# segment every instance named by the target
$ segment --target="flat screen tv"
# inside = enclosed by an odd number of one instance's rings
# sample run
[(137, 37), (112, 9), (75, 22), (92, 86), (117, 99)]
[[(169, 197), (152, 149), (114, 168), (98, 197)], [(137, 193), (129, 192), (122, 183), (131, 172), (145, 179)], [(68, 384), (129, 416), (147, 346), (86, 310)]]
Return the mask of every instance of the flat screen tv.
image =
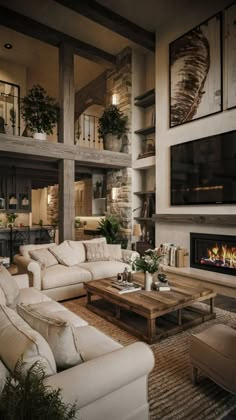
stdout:
[(236, 204), (236, 131), (231, 131), (225, 133), (183, 143), (171, 146), (171, 205), (195, 205), (218, 204)]

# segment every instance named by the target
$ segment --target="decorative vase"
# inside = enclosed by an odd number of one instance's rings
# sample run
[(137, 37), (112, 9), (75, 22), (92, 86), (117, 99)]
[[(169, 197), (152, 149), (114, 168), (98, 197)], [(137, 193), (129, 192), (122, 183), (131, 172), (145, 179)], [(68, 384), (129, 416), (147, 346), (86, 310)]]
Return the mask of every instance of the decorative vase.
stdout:
[(107, 133), (104, 140), (104, 149), (116, 152), (120, 152), (122, 147), (122, 138), (123, 137), (119, 138), (111, 133)]
[(39, 140), (46, 140), (47, 138), (47, 134), (45, 133), (40, 132), (36, 132), (34, 133), (33, 134), (33, 138)]
[(151, 291), (152, 289), (153, 278), (151, 273), (147, 272), (145, 272), (144, 285), (144, 289), (147, 291)]

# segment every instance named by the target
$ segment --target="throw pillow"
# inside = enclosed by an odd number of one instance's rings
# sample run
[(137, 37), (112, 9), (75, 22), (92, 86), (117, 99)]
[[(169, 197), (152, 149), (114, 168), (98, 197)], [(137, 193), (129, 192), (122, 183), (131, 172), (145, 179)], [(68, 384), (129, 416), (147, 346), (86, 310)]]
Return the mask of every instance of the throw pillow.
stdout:
[(47, 243), (49, 244), (44, 244), (34, 245), (36, 244), (21, 245), (19, 248), (20, 255), (21, 255), (27, 258), (30, 258), (30, 256), (29, 252), (32, 251), (44, 248), (48, 249), (49, 248), (56, 245), (55, 243)]
[(28, 370), (36, 361), (40, 361), (44, 367), (46, 376), (49, 376), (56, 373), (56, 367), (54, 358), (51, 350), (45, 339), (37, 332), (32, 329), (14, 310), (0, 304), (0, 358), (9, 370), (13, 371), (18, 360), (19, 360), (20, 356), (25, 364), (25, 369)]
[[(20, 293), (18, 284), (14, 278), (5, 267), (1, 265), (0, 268), (0, 286), (5, 296), (5, 304), (11, 308), (15, 308), (19, 298), (19, 293)], [(4, 305), (4, 300), (3, 302), (1, 298), (1, 300)]]
[(122, 261), (122, 255), (121, 244), (107, 244), (107, 247), (110, 259), (113, 260)]
[(76, 328), (69, 322), (54, 314), (47, 313), (46, 316), (40, 305), (34, 304), (25, 305), (20, 303), (17, 308), (19, 314), (30, 326), (41, 334), (49, 344), (55, 358), (56, 364), (59, 369), (65, 369), (74, 366), (83, 362), (80, 352), (77, 340)]
[(49, 251), (54, 255), (58, 262), (66, 266), (73, 266), (77, 264), (78, 264), (78, 257), (77, 252), (74, 248), (73, 250), (65, 240), (64, 242), (59, 245), (50, 248)]
[(4, 364), (0, 361), (0, 395), (5, 385), (6, 380), (9, 373), (7, 369)]
[(48, 249), (44, 248), (39, 248), (41, 249), (30, 251), (29, 250), (30, 257), (36, 261), (40, 264), (42, 268), (47, 268), (52, 266), (58, 264), (58, 262), (56, 258), (54, 256)]
[(86, 258), (85, 249), (84, 245), (82, 241), (76, 241), (68, 240), (68, 244), (72, 250), (72, 251), (76, 253), (77, 259), (76, 264), (79, 264), (86, 261)]
[(97, 243), (86, 242), (84, 243), (86, 250), (86, 258), (88, 262), (103, 261), (109, 260), (110, 259), (107, 247), (107, 244), (103, 242)]
[(0, 304), (6, 306), (6, 304), (7, 306), (6, 297), (1, 287), (0, 288)]

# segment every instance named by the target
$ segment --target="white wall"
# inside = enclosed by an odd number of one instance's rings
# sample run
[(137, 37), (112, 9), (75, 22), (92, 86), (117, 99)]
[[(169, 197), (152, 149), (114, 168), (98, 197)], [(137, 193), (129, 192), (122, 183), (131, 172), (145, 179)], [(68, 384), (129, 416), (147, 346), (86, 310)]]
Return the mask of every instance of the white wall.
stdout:
[[(175, 22), (160, 29), (156, 34), (157, 43), (156, 48), (156, 134), (157, 160), (156, 170), (157, 202), (157, 213), (162, 214), (172, 213), (179, 214), (236, 214), (236, 205), (181, 206), (170, 206), (170, 146), (176, 144), (211, 135), (232, 130), (236, 128), (236, 109), (226, 110), (221, 113), (190, 122), (174, 128), (169, 129), (169, 44), (183, 34), (221, 10), (230, 3), (230, 1), (218, 0), (214, 2), (204, 2), (200, 0), (195, 7), (187, 8), (185, 13), (178, 17)], [(169, 225), (156, 223), (156, 232), (157, 244), (168, 241), (189, 247), (189, 231), (222, 232), (230, 231), (232, 234), (236, 234), (236, 229), (217, 228), (217, 230), (213, 227), (205, 227), (182, 225)]]

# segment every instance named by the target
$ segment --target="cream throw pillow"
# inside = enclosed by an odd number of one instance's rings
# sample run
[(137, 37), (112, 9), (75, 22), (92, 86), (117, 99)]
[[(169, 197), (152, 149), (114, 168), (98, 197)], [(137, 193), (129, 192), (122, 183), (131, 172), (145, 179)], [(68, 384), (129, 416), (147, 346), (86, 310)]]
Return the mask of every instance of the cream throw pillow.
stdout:
[(77, 264), (79, 259), (77, 253), (76, 249), (72, 249), (69, 245), (68, 242), (65, 241), (59, 245), (50, 248), (50, 252), (54, 255), (58, 262), (66, 266), (73, 266)]
[(109, 254), (107, 247), (107, 244), (103, 242), (95, 243), (97, 242), (92, 243), (86, 242), (84, 243), (86, 250), (86, 258), (88, 262), (103, 261), (109, 260), (110, 259)]
[(36, 261), (40, 264), (42, 268), (47, 268), (52, 266), (58, 264), (58, 262), (56, 258), (54, 256), (49, 250), (45, 248), (41, 248), (41, 249), (30, 251), (29, 252), (30, 257)]
[(41, 334), (49, 344), (55, 359), (57, 367), (60, 369), (64, 369), (72, 367), (83, 362), (80, 352), (77, 338), (76, 329), (73, 325), (66, 320), (63, 320), (55, 314), (49, 314), (45, 315), (44, 311), (41, 309), (41, 305), (35, 304), (26, 305), (22, 304), (17, 306), (17, 310), (20, 315), (30, 326)]
[(32, 251), (44, 248), (48, 249), (49, 248), (56, 245), (55, 243), (50, 243), (46, 244), (37, 244), (39, 245), (34, 244), (22, 245), (19, 247), (20, 256), (21, 255), (27, 258), (30, 258), (30, 256), (29, 252)]
[(8, 369), (13, 371), (18, 360), (21, 356), (24, 363), (25, 361), (25, 369), (28, 370), (36, 361), (40, 361), (44, 367), (46, 376), (52, 375), (56, 373), (56, 367), (54, 358), (51, 349), (46, 341), (38, 332), (33, 330), (14, 310), (0, 304), (0, 358)]
[(107, 247), (110, 259), (113, 260), (122, 261), (122, 255), (121, 244), (107, 244)]
[(79, 263), (85, 262), (86, 258), (85, 248), (83, 242), (81, 241), (76, 241), (68, 240), (68, 244), (72, 251), (72, 252), (76, 254), (76, 264), (81, 264)]
[(19, 292), (19, 287), (13, 276), (11, 275), (5, 267), (1, 265), (0, 268), (0, 286), (5, 296), (5, 303), (1, 298), (1, 303), (5, 304), (11, 308), (15, 308), (19, 298), (20, 290)]

